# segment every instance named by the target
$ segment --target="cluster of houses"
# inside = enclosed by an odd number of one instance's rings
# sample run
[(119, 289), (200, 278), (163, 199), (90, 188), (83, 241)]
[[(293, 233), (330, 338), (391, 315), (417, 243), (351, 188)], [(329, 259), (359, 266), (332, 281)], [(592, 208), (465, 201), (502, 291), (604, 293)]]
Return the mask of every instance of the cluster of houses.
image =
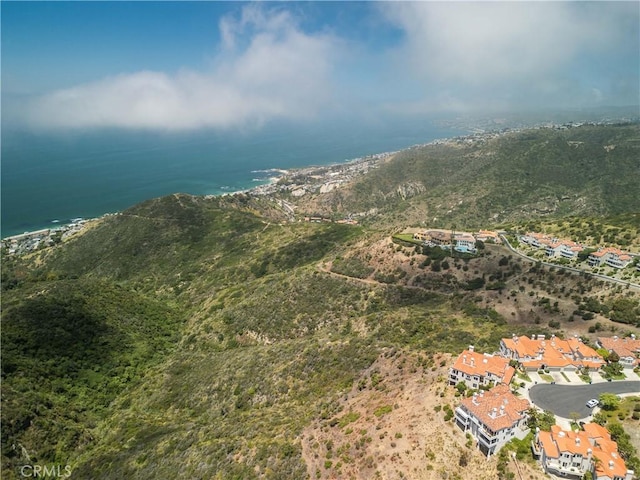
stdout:
[[(578, 254), (589, 247), (570, 240), (560, 239), (546, 234), (534, 232), (530, 232), (520, 237), (520, 241), (536, 249), (543, 249), (548, 257), (553, 258), (559, 258), (572, 259), (577, 258)], [(628, 252), (612, 247), (605, 247), (591, 253), (587, 259), (588, 265), (592, 267), (608, 266), (613, 268), (620, 269), (627, 267), (633, 260), (633, 256)], [(640, 263), (636, 266), (640, 271)]]
[[(74, 218), (69, 224), (60, 225), (55, 228), (49, 228), (25, 233), (3, 238), (0, 244), (0, 248), (5, 249), (9, 255), (19, 255), (35, 251), (42, 247), (48, 247), (53, 245), (58, 241), (63, 241), (84, 229), (88, 220), (80, 218)], [(60, 223), (57, 219), (51, 223)], [(114, 214), (105, 214), (104, 217), (109, 216)]]
[(487, 242), (500, 243), (501, 241), (498, 233), (493, 231), (481, 230), (477, 233), (461, 232), (450, 230), (434, 229), (413, 233), (413, 239), (421, 241), (427, 246), (438, 246), (442, 248), (449, 249), (453, 248), (455, 250), (464, 253), (476, 253), (476, 241)]
[[(476, 391), (473, 395), (462, 400), (454, 412), (456, 424), (465, 432), (469, 433), (476, 439), (478, 449), (488, 456), (495, 454), (508, 442), (515, 438), (524, 439), (529, 431), (527, 424), (530, 401), (515, 395), (509, 386), (516, 372), (514, 367), (516, 363), (526, 370), (546, 369), (559, 371), (579, 369), (585, 367), (598, 368), (606, 363), (597, 351), (582, 342), (579, 338), (561, 339), (554, 336), (535, 335), (531, 337), (514, 337), (501, 339), (500, 351), (495, 354), (477, 353), (472, 345), (460, 354), (449, 372), (449, 385), (463, 384), (468, 388)], [(579, 431), (565, 431), (559, 426), (553, 426), (550, 432), (537, 431), (532, 444), (532, 452), (546, 473), (566, 478), (581, 479), (589, 471), (595, 480), (632, 480), (634, 472), (628, 469), (608, 431), (599, 425), (588, 423)], [(623, 365), (633, 367), (640, 363), (640, 341), (633, 336), (623, 339), (616, 337), (598, 339), (598, 346), (617, 353)]]
[(517, 337), (513, 334), (512, 338), (503, 338), (500, 343), (500, 353), (504, 358), (516, 360), (525, 370), (531, 371), (540, 369), (554, 371), (575, 371), (586, 367), (597, 370), (605, 364), (604, 360), (595, 350), (581, 342), (579, 338), (573, 337), (565, 340), (552, 335), (547, 340), (545, 335), (534, 335), (530, 338), (526, 336)]

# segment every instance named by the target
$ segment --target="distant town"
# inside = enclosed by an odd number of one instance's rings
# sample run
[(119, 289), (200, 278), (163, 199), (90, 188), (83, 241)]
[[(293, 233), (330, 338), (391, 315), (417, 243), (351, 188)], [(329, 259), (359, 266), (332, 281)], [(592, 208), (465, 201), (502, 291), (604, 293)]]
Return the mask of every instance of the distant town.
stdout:
[(10, 255), (24, 255), (38, 250), (56, 245), (84, 231), (88, 224), (100, 219), (116, 215), (118, 215), (113, 213), (107, 213), (96, 219), (73, 218), (69, 223), (61, 224), (57, 221), (55, 222), (58, 226), (51, 228), (47, 228), (3, 238), (0, 244), (2, 251)]

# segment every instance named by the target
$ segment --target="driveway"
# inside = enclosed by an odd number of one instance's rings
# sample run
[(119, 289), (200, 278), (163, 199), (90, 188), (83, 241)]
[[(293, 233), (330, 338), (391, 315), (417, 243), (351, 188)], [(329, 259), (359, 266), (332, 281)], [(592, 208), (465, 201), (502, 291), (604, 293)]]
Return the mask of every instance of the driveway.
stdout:
[(596, 383), (589, 385), (561, 385), (541, 384), (532, 386), (528, 393), (531, 400), (535, 405), (544, 410), (548, 410), (552, 412), (556, 415), (565, 418), (571, 418), (571, 412), (577, 412), (580, 418), (584, 418), (592, 414), (592, 410), (585, 405), (588, 400), (592, 398), (598, 398), (601, 393), (612, 393), (616, 394), (629, 393), (636, 393), (640, 396), (640, 381), (615, 381), (611, 382)]

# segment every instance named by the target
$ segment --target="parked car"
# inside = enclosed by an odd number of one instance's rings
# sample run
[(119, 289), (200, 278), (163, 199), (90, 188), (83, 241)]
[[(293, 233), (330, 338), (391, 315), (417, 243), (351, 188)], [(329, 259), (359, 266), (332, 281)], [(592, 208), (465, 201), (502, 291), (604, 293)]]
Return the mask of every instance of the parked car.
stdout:
[(592, 399), (591, 399), (586, 402), (586, 406), (590, 408), (592, 408), (598, 405), (599, 403), (598, 399), (594, 399), (596, 398)]

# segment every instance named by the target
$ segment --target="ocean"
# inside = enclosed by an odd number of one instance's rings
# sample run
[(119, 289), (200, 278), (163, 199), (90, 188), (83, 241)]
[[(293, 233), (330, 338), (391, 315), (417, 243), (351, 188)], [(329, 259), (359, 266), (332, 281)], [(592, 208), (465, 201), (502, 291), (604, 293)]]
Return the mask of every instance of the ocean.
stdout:
[(172, 133), (115, 130), (52, 134), (2, 130), (1, 149), (1, 237), (67, 223), (73, 218), (90, 218), (122, 210), (144, 200), (177, 192), (199, 195), (228, 193), (251, 188), (269, 181), (269, 169), (287, 169), (338, 163), (371, 154), (397, 150), (436, 139), (458, 136), (467, 132), (436, 126), (435, 122), (415, 119), (410, 121), (342, 122), (327, 124), (270, 125), (245, 131)]

